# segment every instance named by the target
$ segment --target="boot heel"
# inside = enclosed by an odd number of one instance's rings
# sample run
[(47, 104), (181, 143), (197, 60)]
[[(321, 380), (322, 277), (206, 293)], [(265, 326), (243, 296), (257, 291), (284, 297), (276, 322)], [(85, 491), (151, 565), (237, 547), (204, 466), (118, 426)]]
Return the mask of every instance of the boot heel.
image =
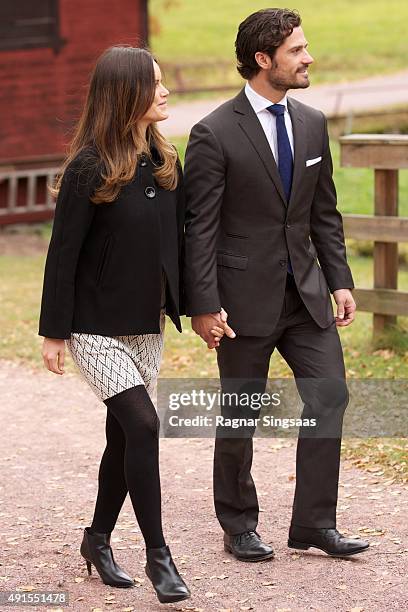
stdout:
[(290, 537), (288, 540), (288, 547), (291, 548), (302, 550), (307, 550), (311, 547), (307, 544), (306, 544), (292, 540)]
[(87, 571), (90, 577), (92, 574), (92, 565), (94, 566), (103, 583), (112, 587), (127, 588), (134, 587), (136, 582), (125, 572), (120, 567), (115, 561), (110, 544), (110, 533), (105, 533), (89, 532), (89, 528), (85, 528), (82, 543), (80, 547), (80, 553), (86, 562)]

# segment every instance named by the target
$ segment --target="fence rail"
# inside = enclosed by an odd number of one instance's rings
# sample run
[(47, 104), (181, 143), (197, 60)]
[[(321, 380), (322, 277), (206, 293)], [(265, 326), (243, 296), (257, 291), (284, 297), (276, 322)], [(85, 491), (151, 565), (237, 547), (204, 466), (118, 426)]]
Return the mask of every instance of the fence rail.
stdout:
[(377, 289), (373, 290), (369, 289), (356, 289), (354, 292), (356, 301), (358, 304), (358, 309), (366, 312), (381, 313), (381, 316), (385, 315), (392, 316), (398, 315), (401, 316), (407, 316), (408, 312), (408, 292), (400, 292), (390, 289)]
[(379, 216), (343, 214), (344, 228), (345, 232), (348, 238), (352, 238), (358, 240), (371, 240), (379, 242), (396, 243), (407, 241), (408, 231), (408, 217), (404, 217), (390, 216), (390, 217), (378, 215)]

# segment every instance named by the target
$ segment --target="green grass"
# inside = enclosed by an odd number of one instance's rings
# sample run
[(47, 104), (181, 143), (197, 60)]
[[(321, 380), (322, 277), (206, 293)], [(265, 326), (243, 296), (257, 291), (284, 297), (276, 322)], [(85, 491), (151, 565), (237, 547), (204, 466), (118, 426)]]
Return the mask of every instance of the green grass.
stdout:
[[(315, 60), (312, 70), (313, 81), (340, 81), (344, 79), (356, 79), (369, 75), (384, 73), (406, 68), (406, 23), (408, 19), (408, 3), (397, 0), (390, 0), (386, 3), (381, 0), (331, 0), (327, 3), (316, 0), (299, 0), (295, 5), (301, 14), (305, 33), (309, 43), (310, 51)], [(225, 60), (235, 65), (234, 44), (238, 24), (251, 13), (265, 7), (265, 3), (239, 0), (194, 0), (151, 0), (149, 4), (152, 26), (151, 47), (160, 62), (189, 62), (212, 60)]]
[[(339, 206), (343, 214), (349, 213), (360, 214), (374, 214), (374, 172), (372, 169), (360, 168), (350, 168), (340, 167), (340, 149), (337, 142), (332, 142), (331, 147), (334, 169), (334, 178), (338, 193)], [(400, 199), (399, 216), (408, 216), (408, 171), (404, 170), (399, 172), (399, 193)]]
[(0, 310), (0, 328), (2, 332), (0, 336), (0, 358), (25, 362), (39, 366), (43, 364), (40, 355), (40, 339), (37, 335), (39, 310), (41, 295), (42, 274), (45, 259), (43, 254), (34, 256), (0, 256), (0, 275), (2, 279), (0, 290), (0, 299), (2, 306)]

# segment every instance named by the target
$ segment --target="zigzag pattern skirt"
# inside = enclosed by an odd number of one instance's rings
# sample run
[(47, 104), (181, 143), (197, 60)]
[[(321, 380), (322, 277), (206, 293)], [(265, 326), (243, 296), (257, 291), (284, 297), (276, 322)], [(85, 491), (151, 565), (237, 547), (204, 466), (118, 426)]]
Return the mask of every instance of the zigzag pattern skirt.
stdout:
[(83, 377), (95, 393), (102, 401), (132, 387), (143, 384), (154, 402), (154, 396), (157, 378), (159, 373), (163, 347), (165, 320), (165, 309), (162, 307), (160, 315), (160, 334), (131, 335), (123, 336), (105, 336), (82, 333), (72, 333), (66, 343), (73, 360)]

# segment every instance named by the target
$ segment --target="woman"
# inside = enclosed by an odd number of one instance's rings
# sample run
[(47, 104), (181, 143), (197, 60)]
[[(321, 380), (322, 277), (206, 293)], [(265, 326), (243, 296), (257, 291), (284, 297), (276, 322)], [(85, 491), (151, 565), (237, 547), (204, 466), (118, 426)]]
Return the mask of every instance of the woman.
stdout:
[[(105, 51), (96, 63), (83, 112), (72, 141), (69, 153), (54, 191), (58, 194), (53, 229), (46, 262), (39, 331), (44, 338), (42, 354), (46, 368), (57, 374), (63, 374), (65, 342), (79, 370), (96, 394), (107, 406), (106, 431), (107, 444), (100, 464), (98, 492), (92, 524), (85, 529), (80, 551), (86, 562), (89, 575), (93, 564), (105, 584), (120, 587), (133, 587), (134, 580), (116, 564), (110, 545), (110, 536), (128, 491), (146, 546), (146, 571), (162, 604), (189, 598), (190, 592), (176, 569), (162, 532), (158, 444), (159, 421), (150, 396), (158, 375), (163, 345), (164, 315), (166, 311), (180, 332), (179, 275), (184, 209), (181, 167), (175, 150), (158, 131), (155, 123), (168, 117), (167, 102), (168, 90), (163, 86), (159, 67), (147, 50), (118, 45)], [(223, 329), (213, 328), (217, 344)]]

